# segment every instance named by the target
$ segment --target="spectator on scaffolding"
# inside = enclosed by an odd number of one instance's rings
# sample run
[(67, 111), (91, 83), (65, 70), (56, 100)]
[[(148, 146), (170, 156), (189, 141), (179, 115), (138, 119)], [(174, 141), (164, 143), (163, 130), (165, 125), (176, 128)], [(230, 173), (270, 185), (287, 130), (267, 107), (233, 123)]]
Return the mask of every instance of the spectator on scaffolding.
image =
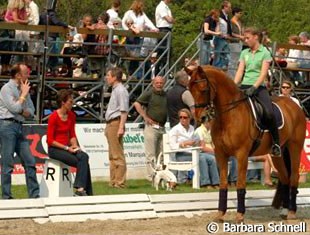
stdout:
[[(25, 0), (26, 5), (26, 9), (28, 20), (28, 24), (31, 25), (38, 25), (39, 23), (39, 8), (37, 4), (32, 0)], [(40, 47), (40, 43), (38, 42), (39, 38), (39, 32), (33, 31), (29, 31), (29, 37), (31, 41), (29, 41), (28, 45), (28, 52), (35, 53), (39, 53)], [(36, 68), (37, 62), (34, 57), (30, 56), (28, 58), (28, 63), (30, 67), (31, 65), (31, 70), (35, 72), (39, 69)]]
[[(5, 16), (5, 21), (9, 23), (16, 23), (26, 25), (28, 24), (28, 19), (26, 9), (26, 5), (24, 0), (10, 0), (8, 1), (7, 10)], [(15, 39), (14, 43), (13, 50), (27, 52), (28, 50), (29, 32), (30, 31), (20, 30), (15, 30)], [(13, 57), (14, 59), (13, 63), (20, 62), (24, 60), (23, 56), (17, 55)]]
[(230, 52), (229, 47), (229, 41), (232, 37), (232, 33), (231, 24), (230, 20), (229, 15), (231, 12), (231, 5), (230, 1), (224, 0), (222, 3), (221, 7), (219, 23), (220, 23), (220, 30), (221, 34), (220, 36), (216, 36), (213, 41), (214, 45), (214, 49), (215, 53), (214, 54), (213, 65), (226, 71), (227, 71), (229, 63)]
[[(125, 43), (127, 51), (130, 57), (138, 57), (140, 53), (140, 47), (134, 45), (139, 45), (141, 40), (140, 41), (140, 37), (132, 36), (127, 36), (126, 39)], [(140, 32), (139, 28), (135, 26), (133, 20), (129, 18), (128, 18), (126, 22), (126, 25), (127, 27), (134, 35), (140, 33)], [(139, 62), (137, 61), (130, 61), (129, 64), (128, 71), (131, 76), (139, 66)]]
[[(111, 28), (117, 30), (123, 30), (122, 25), (122, 20), (121, 18), (117, 18), (113, 20), (113, 26), (109, 28)], [(118, 35), (113, 35), (113, 43), (118, 44), (124, 44), (126, 40), (126, 38), (124, 35), (123, 37)]]
[[(302, 51), (301, 52), (301, 57), (302, 59), (299, 66), (301, 68), (310, 68), (310, 51), (304, 50)], [(300, 45), (309, 46), (310, 46), (310, 36), (308, 32), (301, 32), (299, 35), (300, 41)]]
[[(93, 22), (93, 17), (89, 14), (85, 14), (82, 19), (82, 23), (81, 27), (85, 28), (92, 31), (95, 30), (95, 25)], [(84, 43), (95, 43), (96, 41), (96, 36), (95, 34), (91, 34), (83, 33), (81, 35), (83, 39)], [(88, 55), (89, 54), (95, 54), (95, 45), (93, 45), (85, 44), (84, 47)]]
[[(296, 49), (289, 49), (287, 59), (286, 57), (287, 64), (287, 68), (297, 68), (300, 60), (298, 59), (302, 57), (302, 54), (300, 50)], [(302, 78), (301, 73), (297, 71), (289, 71), (287, 77), (289, 77), (293, 79), (297, 84), (297, 86), (299, 82)], [(288, 37), (288, 43), (294, 45), (298, 45), (300, 42), (298, 35), (292, 35)]]
[[(89, 75), (93, 78), (98, 78), (98, 74), (100, 70), (100, 63), (97, 59), (93, 58), (86, 57), (83, 62), (83, 66), (82, 70), (85, 74)], [(83, 50), (85, 54), (89, 55), (96, 54), (96, 35), (94, 34), (89, 34), (85, 33), (81, 35), (85, 44), (83, 46)], [(86, 14), (83, 16), (82, 23), (82, 27), (92, 31), (96, 29), (96, 24), (93, 23), (93, 18), (90, 14)]]
[[(286, 61), (288, 62), (287, 67), (297, 67), (297, 62), (301, 55), (301, 51), (297, 49), (289, 49), (288, 54)], [(300, 42), (299, 37), (296, 35), (290, 35), (288, 38), (288, 43), (292, 45), (298, 45)]]
[[(48, 2), (46, 11), (40, 14), (40, 18), (39, 25), (49, 25), (60, 26), (71, 29), (72, 30), (75, 28), (58, 19), (56, 12), (57, 4), (57, 0), (49, 0)], [(47, 44), (48, 48), (48, 53), (55, 54), (59, 53), (57, 46), (56, 41), (59, 36), (59, 33), (53, 33), (49, 32), (48, 35), (48, 40), (49, 44)], [(58, 57), (56, 56), (50, 56), (48, 57), (47, 68), (47, 76), (54, 76), (55, 74), (55, 69), (58, 64)]]
[[(73, 43), (74, 36), (70, 35), (70, 33), (67, 33), (66, 36), (66, 40), (60, 53), (62, 55), (71, 54), (75, 54), (76, 50), (74, 49), (76, 48), (74, 44)], [(63, 59), (63, 66), (59, 72), (58, 76), (65, 77), (71, 77), (72, 75), (72, 58), (70, 57), (64, 56)]]
[(210, 64), (211, 44), (211, 39), (212, 41), (214, 36), (218, 36), (221, 34), (219, 30), (219, 17), (220, 13), (218, 10), (214, 9), (209, 12), (209, 13), (206, 17), (203, 24), (202, 25), (201, 30), (203, 34), (202, 42), (200, 43), (201, 47), (200, 54), (200, 64), (202, 65), (206, 65)]
[[(107, 45), (108, 39), (108, 35), (106, 34), (98, 34), (100, 35), (96, 35), (96, 42), (102, 44), (100, 45), (96, 45), (95, 50), (98, 55), (107, 55), (109, 52), (109, 46)], [(95, 25), (95, 29), (108, 29), (107, 23), (109, 22), (109, 15), (108, 13), (104, 13), (98, 16), (100, 17), (97, 18), (97, 22)]]
[[(144, 5), (143, 0), (134, 0), (130, 8), (127, 12), (126, 11), (122, 20), (122, 25), (124, 30), (131, 30), (134, 34), (138, 34), (139, 32), (144, 31), (147, 29), (153, 31), (158, 32), (158, 30), (152, 22), (147, 16), (144, 12)], [(140, 37), (134, 37), (126, 41), (126, 44), (129, 44), (130, 50), (130, 56), (133, 57), (139, 57), (140, 55), (140, 51), (143, 40), (142, 41)], [(135, 72), (139, 65), (139, 61), (130, 61), (128, 71), (131, 76), (134, 72)], [(136, 46), (130, 46), (132, 45), (138, 45)]]
[[(13, 45), (12, 41), (9, 40), (15, 37), (15, 32), (11, 30), (5, 29), (0, 29), (0, 35), (1, 39), (0, 48), (1, 51), (11, 51), (13, 46), (12, 43)], [(0, 71), (1, 75), (10, 75), (10, 66), (11, 54), (1, 54), (0, 56), (1, 62)], [(4, 21), (6, 11), (5, 9), (1, 9), (0, 12), (0, 22)]]
[(243, 10), (242, 9), (238, 7), (234, 7), (232, 10), (233, 17), (231, 18), (232, 36), (231, 43), (229, 44), (230, 54), (231, 58), (229, 64), (229, 74), (233, 79), (238, 66), (238, 65), (240, 54), (242, 50), (244, 37), (243, 34), (243, 30), (244, 30), (241, 18), (243, 14)]
[(112, 0), (112, 3), (111, 8), (106, 11), (106, 12), (109, 16), (109, 20), (107, 24), (107, 25), (109, 28), (113, 28), (114, 27), (114, 23), (115, 19), (119, 19), (119, 14), (118, 14), (120, 9), (121, 3), (121, 1), (119, 0)]
[(143, 0), (134, 0), (130, 8), (127, 12), (126, 11), (122, 20), (122, 25), (124, 30), (129, 30), (130, 28), (127, 24), (127, 20), (130, 19), (134, 22), (133, 23), (135, 26), (140, 32), (145, 30), (147, 28), (152, 31), (158, 32), (158, 30), (152, 22), (147, 16), (144, 12), (144, 5)]

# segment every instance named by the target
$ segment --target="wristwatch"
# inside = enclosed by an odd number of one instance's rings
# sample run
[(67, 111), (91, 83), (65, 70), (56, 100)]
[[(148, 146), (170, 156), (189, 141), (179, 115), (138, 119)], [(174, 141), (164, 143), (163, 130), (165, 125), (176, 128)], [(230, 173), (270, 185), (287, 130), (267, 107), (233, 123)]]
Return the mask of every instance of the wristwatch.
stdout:
[(64, 150), (68, 151), (69, 150), (69, 146), (65, 146), (64, 149)]

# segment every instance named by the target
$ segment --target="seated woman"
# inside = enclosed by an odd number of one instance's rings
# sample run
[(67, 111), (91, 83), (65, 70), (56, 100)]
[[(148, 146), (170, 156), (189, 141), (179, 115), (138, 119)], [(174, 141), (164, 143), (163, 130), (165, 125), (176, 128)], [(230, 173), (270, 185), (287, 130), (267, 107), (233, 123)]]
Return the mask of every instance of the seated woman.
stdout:
[(77, 168), (76, 179), (75, 177), (74, 187), (76, 189), (75, 196), (85, 196), (93, 194), (92, 189), (91, 177), (89, 165), (89, 158), (87, 154), (80, 149), (78, 143), (75, 132), (75, 126), (76, 120), (75, 113), (71, 111), (73, 103), (73, 90), (60, 90), (57, 95), (57, 101), (59, 108), (51, 114), (49, 118), (47, 131), (47, 135), (48, 153), (50, 158), (60, 161), (70, 166)]
[[(169, 132), (169, 142), (171, 149), (175, 149), (184, 148), (200, 145), (201, 141), (200, 141), (199, 137), (194, 135), (194, 127), (190, 124), (191, 114), (188, 109), (181, 109), (178, 113), (180, 121), (177, 125), (172, 128)], [(206, 154), (199, 154), (200, 176), (200, 181), (204, 185), (206, 181), (205, 177), (209, 174), (208, 169), (210, 168), (205, 167), (208, 161)], [(176, 152), (176, 161), (190, 161), (192, 156), (191, 152)], [(186, 172), (179, 171), (177, 174), (178, 183), (185, 183), (188, 178)], [(219, 184), (215, 181), (215, 185)], [(209, 183), (212, 184), (212, 182)]]
[(211, 136), (211, 117), (207, 115), (201, 118), (201, 126), (196, 129), (195, 131), (195, 135), (197, 135), (201, 141), (202, 152), (200, 154), (200, 159), (199, 163), (200, 171), (200, 182), (201, 186), (205, 186), (208, 188), (218, 188), (219, 182), (219, 175), (216, 160), (214, 154), (214, 147)]
[[(275, 187), (275, 186), (272, 181), (271, 176), (272, 174), (277, 175), (277, 170), (274, 165), (271, 158), (270, 154), (265, 154), (267, 155), (254, 156), (249, 159), (250, 160), (254, 162), (263, 162), (264, 174), (264, 185), (271, 188)], [(247, 177), (250, 181), (256, 178), (257, 170), (249, 170), (248, 173)]]

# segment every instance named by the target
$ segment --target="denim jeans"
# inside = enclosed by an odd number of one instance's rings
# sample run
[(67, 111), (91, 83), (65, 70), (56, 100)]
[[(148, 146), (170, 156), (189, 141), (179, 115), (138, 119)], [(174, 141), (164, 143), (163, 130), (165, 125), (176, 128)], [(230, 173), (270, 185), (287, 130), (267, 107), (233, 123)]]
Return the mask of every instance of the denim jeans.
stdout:
[(208, 40), (202, 40), (201, 38), (200, 45), (200, 61), (201, 65), (209, 65), (210, 63), (211, 46), (210, 41)]
[(199, 159), (200, 179), (200, 185), (219, 185), (219, 176), (217, 164), (215, 158), (216, 157), (212, 154), (201, 152), (199, 155)]
[(79, 152), (75, 154), (73, 154), (69, 152), (62, 149), (51, 147), (49, 147), (48, 150), (49, 157), (56, 160), (60, 161), (70, 166), (75, 167), (77, 168), (76, 177), (75, 176), (74, 188), (79, 188), (83, 187), (87, 194), (88, 195), (93, 195), (92, 187), (90, 170), (89, 163), (89, 159), (88, 155), (84, 152)]
[[(187, 161), (191, 161), (192, 159), (192, 154), (187, 152), (177, 152), (175, 156), (176, 160), (176, 161), (180, 162)], [(175, 173), (177, 178), (177, 183), (181, 184), (186, 182), (188, 179), (188, 171), (173, 171), (174, 175)], [(188, 170), (190, 170), (189, 168)]]
[[(199, 156), (199, 161), (200, 181), (200, 185), (218, 185), (219, 183), (219, 176), (217, 166), (214, 155), (209, 154), (205, 153), (200, 153)], [(192, 159), (192, 155), (191, 153), (183, 152), (180, 152), (176, 153), (176, 161), (191, 161)], [(188, 172), (186, 171), (178, 171), (177, 174), (177, 179), (178, 183), (185, 183), (188, 178)]]
[(230, 52), (229, 45), (225, 39), (220, 37), (215, 37), (214, 40), (214, 55), (213, 66), (223, 69), (228, 69), (228, 66), (230, 58)]
[(30, 151), (29, 143), (23, 135), (22, 130), (22, 125), (11, 121), (0, 120), (0, 130), (1, 152), (1, 170), (2, 174), (1, 178), (2, 198), (7, 199), (12, 198), (11, 187), (11, 175), (13, 171), (14, 167), (14, 151), (20, 158), (25, 171), (26, 182), (28, 190), (28, 194), (30, 198), (35, 198), (39, 197), (39, 186), (37, 181), (36, 172), (35, 159), (32, 155)]
[(231, 164), (230, 163), (230, 168), (228, 177), (228, 181), (229, 183), (236, 182), (237, 180), (237, 161), (235, 157), (229, 157), (229, 160)]
[(230, 58), (228, 70), (228, 73), (231, 79), (234, 79), (235, 74), (237, 70), (240, 56), (242, 49), (242, 44), (240, 43), (229, 43), (230, 54)]
[[(48, 46), (49, 48), (48, 53), (57, 54), (58, 52), (56, 40), (58, 38), (49, 37), (48, 40)], [(57, 66), (58, 62), (58, 57), (56, 56), (49, 56), (47, 62), (47, 67), (49, 67), (51, 69), (55, 68)]]

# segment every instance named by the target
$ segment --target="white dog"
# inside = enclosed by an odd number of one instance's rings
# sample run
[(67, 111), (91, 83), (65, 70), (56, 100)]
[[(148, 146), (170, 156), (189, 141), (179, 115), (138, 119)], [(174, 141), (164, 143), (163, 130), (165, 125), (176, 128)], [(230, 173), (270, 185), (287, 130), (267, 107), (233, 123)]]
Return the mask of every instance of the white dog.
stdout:
[(155, 170), (154, 168), (153, 179), (153, 185), (156, 189), (158, 192), (160, 183), (162, 186), (162, 188), (166, 188), (167, 191), (171, 191), (175, 188), (177, 184), (177, 180), (175, 175), (165, 167), (164, 168), (160, 165), (158, 165)]

